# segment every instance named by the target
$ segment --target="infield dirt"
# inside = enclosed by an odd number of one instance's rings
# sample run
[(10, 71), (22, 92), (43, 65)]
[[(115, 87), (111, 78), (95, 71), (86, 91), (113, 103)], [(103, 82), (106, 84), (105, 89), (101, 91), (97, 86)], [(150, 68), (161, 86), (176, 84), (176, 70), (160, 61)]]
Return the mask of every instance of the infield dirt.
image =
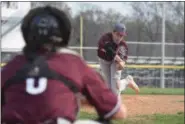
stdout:
[[(184, 96), (182, 95), (122, 95), (122, 102), (126, 105), (128, 113), (128, 116), (132, 116), (143, 115), (148, 115), (157, 113), (164, 114), (175, 114), (178, 112), (184, 112)], [(90, 113), (95, 113), (95, 109), (91, 106), (88, 105), (86, 101), (82, 101), (82, 111), (84, 111)]]

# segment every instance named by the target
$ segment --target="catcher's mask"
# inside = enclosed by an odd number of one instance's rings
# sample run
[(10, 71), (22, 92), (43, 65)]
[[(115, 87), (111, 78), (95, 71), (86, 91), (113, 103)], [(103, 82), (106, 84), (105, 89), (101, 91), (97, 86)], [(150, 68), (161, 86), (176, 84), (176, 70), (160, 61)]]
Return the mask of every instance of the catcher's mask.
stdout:
[(51, 44), (57, 46), (64, 46), (68, 44), (69, 39), (71, 31), (71, 24), (69, 19), (65, 13), (64, 12), (52, 7), (47, 7), (40, 7), (30, 10), (30, 11), (25, 17), (23, 20), (23, 25), (22, 23), (21, 29), (23, 34), (24, 40), (25, 38), (26, 45), (31, 45), (35, 44), (36, 45)]

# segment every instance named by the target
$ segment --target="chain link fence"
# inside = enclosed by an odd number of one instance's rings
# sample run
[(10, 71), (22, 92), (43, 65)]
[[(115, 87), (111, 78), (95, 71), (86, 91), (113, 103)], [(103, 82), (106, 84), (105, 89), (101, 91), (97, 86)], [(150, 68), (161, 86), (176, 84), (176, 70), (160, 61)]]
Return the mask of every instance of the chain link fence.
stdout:
[[(165, 67), (156, 67), (161, 64), (161, 41), (151, 42), (152, 41), (145, 42), (127, 41), (129, 49), (129, 54), (128, 65), (137, 65), (137, 67), (131, 67), (125, 68), (122, 74), (122, 78), (129, 74), (133, 76), (137, 83), (141, 86), (160, 87), (160, 80), (161, 78), (160, 73), (160, 69)], [(178, 66), (184, 67), (184, 43), (165, 43), (165, 66), (169, 65), (171, 66), (165, 69), (165, 86), (166, 88), (170, 87), (175, 88), (184, 87), (184, 68), (178, 68)], [(89, 63), (94, 64), (98, 64), (98, 59), (96, 49), (97, 44), (100, 37), (103, 33), (107, 32), (110, 28), (105, 25), (95, 25), (87, 20), (84, 20), (83, 25), (83, 34), (81, 35), (83, 38), (83, 48), (82, 46), (83, 58)], [(72, 19), (71, 20), (73, 27), (73, 33), (71, 37), (70, 46), (75, 46), (79, 48), (73, 49), (80, 53), (80, 43), (81, 39), (80, 34), (80, 16)], [(31, 2), (31, 9), (40, 6), (44, 6), (49, 5), (63, 10), (70, 15), (71, 11), (69, 7), (63, 2)], [(20, 50), (9, 49), (1, 53), (1, 62), (5, 63), (11, 60), (14, 56), (18, 54)], [(150, 67), (141, 68), (147, 65), (153, 65)], [(10, 36), (13, 37), (15, 36)]]

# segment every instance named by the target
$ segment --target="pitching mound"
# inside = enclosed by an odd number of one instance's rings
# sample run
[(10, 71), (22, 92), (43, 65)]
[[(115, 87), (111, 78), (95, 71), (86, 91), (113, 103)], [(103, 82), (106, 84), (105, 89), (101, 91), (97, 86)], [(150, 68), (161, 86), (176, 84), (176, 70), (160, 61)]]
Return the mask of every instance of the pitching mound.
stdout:
[[(122, 98), (123, 103), (126, 105), (128, 112), (128, 116), (145, 115), (153, 114), (157, 113), (166, 114), (174, 114), (178, 112), (184, 112), (184, 96), (182, 95), (123, 95)], [(82, 106), (82, 111), (88, 112), (90, 113), (94, 113), (95, 111), (93, 107), (88, 105), (86, 101), (83, 101)]]

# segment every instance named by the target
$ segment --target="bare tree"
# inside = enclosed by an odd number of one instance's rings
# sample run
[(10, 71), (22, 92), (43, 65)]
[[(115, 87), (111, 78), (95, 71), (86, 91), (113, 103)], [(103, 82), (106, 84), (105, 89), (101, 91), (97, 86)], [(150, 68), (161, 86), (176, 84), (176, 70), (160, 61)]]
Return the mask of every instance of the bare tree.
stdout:
[(184, 3), (182, 2), (168, 2), (166, 6), (166, 10), (169, 10), (167, 11), (166, 12), (167, 20), (166, 24), (167, 32), (167, 41), (172, 42), (182, 42), (184, 39)]
[(41, 6), (50, 6), (55, 7), (64, 11), (70, 16), (71, 16), (71, 8), (64, 2), (31, 2), (31, 7), (33, 8)]

